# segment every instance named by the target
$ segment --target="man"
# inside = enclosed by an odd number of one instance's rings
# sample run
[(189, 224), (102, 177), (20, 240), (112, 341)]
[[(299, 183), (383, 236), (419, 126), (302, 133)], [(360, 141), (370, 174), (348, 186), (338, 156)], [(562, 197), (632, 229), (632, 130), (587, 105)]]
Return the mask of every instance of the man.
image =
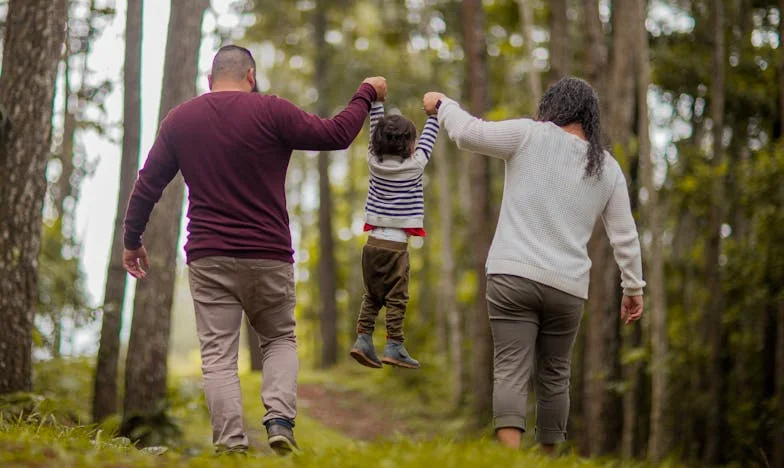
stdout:
[(244, 430), (237, 360), (242, 312), (258, 335), (263, 355), (262, 401), (267, 411), (263, 420), (271, 447), (281, 455), (298, 450), (293, 434), (298, 366), (296, 351), (294, 308), (295, 304), (293, 254), (285, 196), (285, 178), (292, 150), (337, 150), (347, 148), (360, 131), (373, 101), (385, 98), (386, 82), (382, 76), (365, 79), (344, 110), (329, 120), (317, 117), (276, 96), (256, 94), (255, 62), (249, 50), (231, 45), (222, 47), (215, 56), (208, 82), (211, 92), (193, 99), (173, 109), (161, 124), (159, 133), (137, 180), (125, 215), (124, 266), (133, 277), (144, 279), (149, 263), (141, 238), (154, 205), (177, 172), (181, 171), (189, 189), (188, 236), (185, 248), (200, 344), (206, 397), (211, 416), (214, 443), (219, 451), (244, 451), (249, 444)]

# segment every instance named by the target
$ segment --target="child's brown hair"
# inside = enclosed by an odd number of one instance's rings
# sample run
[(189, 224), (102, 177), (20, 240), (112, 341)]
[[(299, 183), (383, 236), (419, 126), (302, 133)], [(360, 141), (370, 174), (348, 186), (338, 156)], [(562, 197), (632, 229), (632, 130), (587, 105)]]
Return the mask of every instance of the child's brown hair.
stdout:
[(381, 162), (384, 155), (395, 155), (404, 158), (410, 157), (413, 152), (415, 140), (417, 136), (417, 132), (413, 122), (401, 115), (392, 115), (381, 118), (377, 123), (376, 127), (371, 137), (371, 144), (373, 152)]

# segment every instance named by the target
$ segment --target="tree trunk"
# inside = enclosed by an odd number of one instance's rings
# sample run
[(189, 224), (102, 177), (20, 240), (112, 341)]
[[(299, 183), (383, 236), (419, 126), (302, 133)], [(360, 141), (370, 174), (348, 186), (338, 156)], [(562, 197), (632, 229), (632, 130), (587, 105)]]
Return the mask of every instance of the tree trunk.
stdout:
[[(486, 289), (485, 266), (491, 238), (491, 230), (494, 225), (490, 203), (489, 176), (489, 165), (486, 157), (481, 155), (471, 155), (469, 169), (471, 181), (471, 232), (474, 267), (478, 283), (472, 331), (473, 345), (473, 415), (475, 427), (483, 427), (487, 425), (491, 416), (492, 390), (492, 344), (485, 295)], [(488, 98), (485, 26), (485, 17), (481, 0), (463, 0), (462, 5), (463, 39), (467, 65), (467, 86), (471, 112), (477, 116), (482, 116), (486, 110)]]
[(777, 419), (778, 423), (775, 428), (773, 462), (772, 466), (777, 467), (784, 466), (784, 296), (780, 296), (777, 301), (777, 312), (776, 350), (775, 361), (776, 365), (775, 380), (775, 392), (774, 401), (778, 402), (778, 406), (776, 409), (778, 415)]
[[(614, 262), (611, 246), (604, 230), (598, 225), (589, 244), (589, 254), (593, 262), (591, 273), (591, 287), (587, 306), (585, 392), (585, 403), (586, 419), (592, 425), (586, 436), (587, 447), (590, 454), (604, 454), (616, 443), (610, 428), (608, 384), (616, 367), (618, 357), (610, 347), (618, 341), (617, 324), (619, 319), (617, 306), (618, 284), (618, 269)], [(615, 27), (612, 39), (613, 46), (610, 67), (595, 68), (593, 64), (588, 66), (602, 87), (613, 90), (612, 98), (606, 106), (607, 112), (603, 123), (604, 133), (609, 137), (614, 155), (624, 168), (628, 168), (629, 148), (633, 119), (634, 100), (632, 56), (622, 44), (634, 44), (636, 33), (635, 28)], [(636, 19), (634, 0), (620, 0), (613, 3), (613, 24), (632, 24)], [(600, 46), (595, 44), (588, 46), (596, 58), (601, 58)], [(592, 40), (603, 41), (602, 37), (594, 37), (589, 35)], [(608, 77), (597, 75), (607, 69)]]
[(721, 271), (720, 270), (721, 242), (720, 232), (724, 217), (724, 189), (725, 177), (719, 171), (724, 160), (723, 141), (725, 98), (726, 49), (724, 32), (725, 24), (723, 1), (713, 2), (712, 14), (713, 28), (713, 58), (712, 71), (713, 81), (710, 92), (713, 145), (711, 165), (714, 169), (711, 201), (713, 201), (710, 213), (705, 253), (705, 278), (709, 293), (706, 314), (706, 326), (708, 344), (711, 350), (709, 361), (707, 381), (709, 388), (710, 401), (706, 432), (707, 438), (704, 456), (707, 463), (719, 463), (725, 438), (724, 434), (725, 430), (723, 421), (725, 400), (724, 395), (725, 376), (722, 371), (722, 338), (721, 315), (724, 307)]
[(347, 313), (344, 318), (347, 347), (344, 352), (350, 351), (356, 337), (356, 324), (357, 314), (360, 309), (363, 291), (361, 264), (361, 249), (357, 248), (356, 242), (353, 238), (353, 227), (355, 215), (363, 208), (356, 206), (361, 197), (357, 182), (361, 180), (358, 171), (358, 165), (365, 161), (365, 149), (356, 145), (349, 150), (347, 163), (348, 171), (346, 183), (347, 187), (345, 198), (348, 208), (346, 216), (346, 225), (352, 232), (350, 241), (346, 243), (348, 250), (347, 254), (348, 262), (348, 279), (346, 287), (348, 292)]
[(571, 66), (571, 56), (568, 18), (567, 14), (568, 6), (567, 0), (552, 0), (549, 2), (550, 8), (550, 67), (551, 67), (549, 80), (551, 84), (563, 77), (569, 75)]
[(635, 54), (636, 62), (638, 113), (639, 161), (640, 178), (647, 194), (647, 201), (644, 208), (647, 228), (651, 235), (651, 244), (647, 253), (648, 281), (650, 336), (652, 353), (650, 370), (651, 376), (651, 398), (650, 427), (648, 443), (648, 457), (654, 463), (659, 464), (668, 452), (669, 441), (667, 429), (664, 419), (669, 407), (668, 390), (669, 382), (666, 288), (664, 274), (664, 247), (662, 239), (664, 217), (658, 190), (655, 184), (654, 172), (655, 166), (652, 158), (649, 131), (649, 110), (647, 104), (647, 96), (651, 73), (648, 35), (645, 25), (647, 14), (647, 0), (638, 0), (638, 48)]
[[(779, 135), (782, 140), (784, 140), (784, 50), (779, 46), (778, 53), (778, 58), (779, 106)], [(779, 0), (778, 11), (779, 9), (779, 23), (778, 28), (779, 44), (784, 43), (784, 0)]]
[(57, 70), (65, 37), (65, 24), (67, 16), (67, 2), (63, 0), (11, 0), (8, 5), (3, 46), (3, 60), (0, 81), (0, 164), (3, 176), (0, 180), (0, 314), (4, 321), (0, 331), (0, 394), (31, 390), (32, 333), (37, 297), (37, 262), (40, 249), (43, 201), (46, 189), (45, 170), (51, 145), (53, 101)]
[[(177, 255), (184, 189), (183, 177), (179, 174), (168, 186), (152, 215), (145, 234), (145, 245), (150, 256), (151, 266), (146, 279), (137, 282), (126, 366), (126, 375), (124, 409), (126, 419), (136, 414), (148, 414), (156, 409), (156, 405), (166, 398), (167, 360), (170, 322), (177, 263)], [(195, 95), (202, 19), (204, 11), (209, 5), (208, 0), (172, 0), (168, 32), (159, 118), (160, 123), (172, 108)]]
[[(329, 174), (329, 152), (321, 151), (318, 156), (319, 192), (320, 205), (319, 210), (319, 290), (321, 306), (320, 322), (321, 338), (321, 368), (329, 368), (337, 363), (337, 306), (335, 297), (336, 289), (336, 268), (332, 213), (333, 205)], [(327, 47), (325, 39), (326, 27), (326, 3), (322, 0), (317, 3), (314, 20), (315, 48), (315, 83), (319, 98), (316, 112), (324, 118), (328, 112), (326, 96), (327, 92)]]
[(531, 0), (518, 0), (518, 6), (522, 32), (524, 37), (527, 69), (527, 77), (532, 105), (532, 115), (536, 115), (538, 108), (538, 104), (541, 98), (542, 92), (542, 86), (540, 73), (535, 68), (533, 61), (534, 40), (533, 37), (534, 21), (533, 6)]
[(117, 412), (118, 391), (117, 384), (118, 364), (122, 323), (122, 310), (125, 294), (127, 274), (122, 265), (123, 246), (123, 218), (138, 170), (141, 117), (141, 52), (143, 5), (143, 0), (127, 0), (124, 69), (123, 137), (118, 199), (115, 213), (113, 237), (104, 293), (101, 334), (96, 366), (93, 406), (93, 419), (96, 423)]
[[(779, 402), (778, 409), (778, 423), (773, 440), (773, 466), (784, 466), (784, 404), (780, 403), (784, 401), (784, 296), (779, 296), (778, 301), (777, 328), (776, 336), (775, 379), (775, 401)], [(780, 45), (778, 54), (779, 106), (780, 142), (784, 142), (784, 52)], [(784, 0), (779, 0), (779, 41), (784, 40)]]
[(611, 370), (609, 363), (610, 359), (607, 342), (609, 325), (607, 321), (618, 320), (608, 309), (609, 295), (614, 291), (615, 277), (612, 267), (612, 259), (608, 252), (610, 248), (608, 239), (602, 227), (597, 226), (593, 233), (589, 248), (589, 255), (592, 260), (589, 299), (587, 306), (584, 383), (583, 406), (585, 413), (584, 418), (587, 424), (584, 436), (588, 453), (594, 455), (602, 453), (606, 442), (605, 411), (607, 392), (606, 383)]
[[(599, 2), (596, 0), (583, 0), (583, 26), (585, 33), (585, 54), (584, 71), (586, 78), (589, 82), (597, 91), (600, 97), (604, 98), (600, 102), (605, 104), (608, 100), (605, 96), (606, 69), (608, 57), (608, 52), (599, 12)], [(602, 111), (606, 111), (606, 106), (602, 105)]]
[[(634, 458), (637, 439), (639, 412), (640, 412), (638, 404), (640, 361), (634, 361), (636, 362), (624, 364), (622, 370), (622, 376), (624, 384), (624, 390), (622, 404), (623, 415), (622, 423), (621, 458), (626, 461)], [(641, 336), (640, 327), (635, 323), (630, 330), (625, 330), (622, 340), (623, 340), (622, 352), (628, 352), (640, 346), (641, 340)]]
[(441, 315), (445, 317), (448, 325), (448, 345), (444, 348), (449, 350), (449, 366), (452, 372), (452, 393), (455, 403), (461, 401), (464, 393), (463, 380), (464, 371), (462, 318), (456, 302), (454, 247), (453, 242), (453, 233), (454, 219), (452, 207), (453, 199), (450, 171), (452, 154), (447, 154), (446, 138), (442, 136), (436, 143), (436, 153), (439, 157), (436, 162), (436, 174), (439, 190), (439, 201), (441, 248), (441, 263), (439, 283), (439, 308), (443, 311)]
[(62, 142), (58, 159), (61, 165), (61, 171), (52, 191), (52, 204), (57, 211), (61, 219), (65, 217), (65, 200), (73, 192), (71, 181), (74, 170), (74, 143), (77, 124), (78, 95), (71, 90), (71, 57), (68, 49), (68, 38), (66, 38), (66, 52), (64, 56), (64, 88), (65, 99)]
[[(608, 372), (604, 369), (605, 355), (605, 342), (601, 332), (604, 322), (602, 314), (594, 310), (589, 302), (586, 314), (585, 324), (584, 354), (582, 374), (582, 418), (585, 431), (580, 434), (581, 442), (581, 452), (588, 454), (598, 452), (601, 445), (604, 432), (602, 415), (604, 406), (604, 391), (601, 379)], [(599, 94), (603, 114), (607, 108), (605, 96), (607, 67), (607, 48), (600, 18), (598, 0), (583, 0), (583, 22), (586, 59), (584, 65), (585, 76)], [(593, 261), (590, 278), (591, 293), (598, 289), (607, 289), (602, 285), (608, 280), (598, 273), (605, 270), (604, 264), (610, 260), (596, 252), (607, 252), (609, 243), (601, 228), (597, 227), (594, 231), (589, 246), (589, 255)]]

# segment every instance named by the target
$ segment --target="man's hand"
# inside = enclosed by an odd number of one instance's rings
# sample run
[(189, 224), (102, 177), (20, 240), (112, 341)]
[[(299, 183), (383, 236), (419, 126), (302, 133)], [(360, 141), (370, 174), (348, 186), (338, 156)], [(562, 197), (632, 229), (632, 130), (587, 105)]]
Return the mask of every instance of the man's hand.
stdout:
[(371, 85), (376, 90), (377, 96), (376, 101), (384, 101), (387, 94), (387, 86), (386, 79), (380, 75), (375, 77), (369, 77), (364, 80), (363, 83), (367, 83)]
[(146, 250), (143, 246), (135, 250), (124, 249), (123, 258), (123, 265), (130, 275), (138, 279), (142, 279), (146, 277), (146, 272), (149, 268), (149, 259)]
[(622, 299), (621, 310), (621, 318), (625, 323), (627, 325), (641, 318), (643, 311), (643, 296), (626, 296), (624, 295)]
[(423, 100), (423, 106), (424, 110), (427, 115), (432, 115), (437, 114), (438, 111), (437, 106), (438, 102), (445, 98), (445, 94), (438, 92), (429, 92), (424, 95)]

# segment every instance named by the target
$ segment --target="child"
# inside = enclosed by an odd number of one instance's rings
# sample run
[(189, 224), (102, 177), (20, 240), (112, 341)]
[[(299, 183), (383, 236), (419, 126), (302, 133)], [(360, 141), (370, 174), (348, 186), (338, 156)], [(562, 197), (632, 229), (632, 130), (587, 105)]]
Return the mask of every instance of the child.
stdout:
[[(370, 141), (367, 159), (370, 171), (369, 191), (366, 204), (365, 231), (371, 231), (362, 254), (363, 281), (365, 290), (357, 327), (357, 339), (350, 353), (360, 364), (373, 368), (381, 368), (383, 364), (414, 369), (420, 368), (419, 362), (410, 356), (403, 344), (403, 323), (408, 300), (409, 260), (407, 245), (409, 236), (426, 236), (423, 226), (424, 210), (423, 175), (437, 137), (439, 125), (435, 115), (429, 115), (420, 139), (416, 142), (416, 129), (411, 121), (400, 115), (384, 116), (383, 102), (373, 102), (370, 114)], [(381, 361), (376, 355), (372, 339), (376, 319), (382, 306), (386, 307), (387, 342)]]

